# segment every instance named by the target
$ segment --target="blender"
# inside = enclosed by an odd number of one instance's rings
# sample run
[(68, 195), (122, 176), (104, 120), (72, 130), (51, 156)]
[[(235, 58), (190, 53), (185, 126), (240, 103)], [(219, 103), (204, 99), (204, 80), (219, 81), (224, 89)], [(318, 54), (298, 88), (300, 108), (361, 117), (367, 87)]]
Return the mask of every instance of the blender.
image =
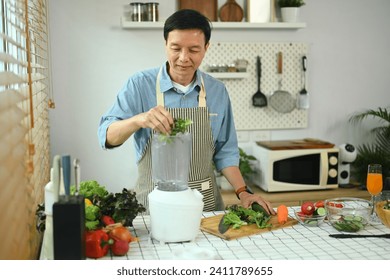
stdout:
[(191, 158), (192, 144), (192, 135), (188, 132), (183, 133), (179, 133), (174, 136), (168, 136), (156, 134), (152, 137), (152, 177), (154, 186), (154, 190), (148, 195), (151, 226), (151, 237), (163, 243), (193, 241), (199, 232), (200, 224), (204, 205), (203, 200), (203, 196), (197, 189), (191, 189), (188, 185), (188, 178)]

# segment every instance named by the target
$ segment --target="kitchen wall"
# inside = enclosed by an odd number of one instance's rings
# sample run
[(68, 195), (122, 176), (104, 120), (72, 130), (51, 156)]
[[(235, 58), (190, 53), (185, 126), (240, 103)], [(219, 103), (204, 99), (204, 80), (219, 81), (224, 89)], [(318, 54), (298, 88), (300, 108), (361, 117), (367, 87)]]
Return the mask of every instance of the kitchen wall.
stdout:
[[(112, 104), (118, 91), (129, 76), (138, 70), (161, 65), (165, 60), (165, 54), (162, 30), (141, 30), (121, 29), (120, 21), (124, 8), (131, 0), (52, 0), (50, 4), (50, 33), (52, 64), (52, 86), (56, 107), (50, 114), (51, 149), (52, 157), (56, 154), (69, 154), (80, 159), (82, 180), (96, 180), (114, 192), (133, 187), (138, 176), (132, 139), (119, 148), (107, 152), (100, 149), (97, 138), (97, 129), (100, 117)], [(301, 20), (307, 23), (307, 28), (296, 30), (214, 30), (211, 42), (306, 42), (309, 46), (309, 54), (308, 58), (310, 106), (308, 128), (300, 129), (267, 131), (259, 134), (255, 131), (246, 132), (249, 136), (249, 142), (239, 143), (247, 150), (257, 137), (269, 137), (273, 140), (312, 137), (330, 141), (338, 145), (348, 142), (357, 145), (367, 139), (368, 125), (356, 127), (348, 123), (348, 117), (357, 111), (389, 105), (390, 41), (390, 18), (387, 14), (390, 10), (390, 0), (330, 0), (324, 1), (306, 0), (306, 5), (301, 8)], [(176, 1), (159, 1), (160, 20), (165, 20), (176, 8)], [(219, 0), (219, 6), (224, 4), (226, 0)], [(243, 5), (243, 0), (237, 2)]]

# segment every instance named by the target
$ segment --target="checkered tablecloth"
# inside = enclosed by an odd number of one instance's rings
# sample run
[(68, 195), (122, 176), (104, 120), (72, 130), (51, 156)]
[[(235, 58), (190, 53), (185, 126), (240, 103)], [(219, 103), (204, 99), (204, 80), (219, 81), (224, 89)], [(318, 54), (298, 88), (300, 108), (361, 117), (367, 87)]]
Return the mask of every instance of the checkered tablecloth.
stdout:
[[(196, 248), (213, 252), (217, 259), (232, 260), (236, 259), (245, 260), (347, 260), (363, 260), (367, 259), (376, 260), (390, 260), (390, 239), (380, 238), (371, 238), (337, 239), (328, 236), (330, 234), (341, 233), (325, 222), (318, 227), (307, 227), (300, 224), (260, 234), (228, 241), (208, 233), (200, 231), (195, 241), (179, 243), (164, 243), (150, 238), (150, 216), (137, 216), (133, 222), (132, 233), (140, 240), (130, 243), (130, 249), (127, 255), (119, 257), (108, 254), (104, 259), (121, 260), (164, 260), (175, 259), (175, 251)], [(390, 233), (390, 229), (381, 225), (367, 225), (365, 229), (356, 234), (377, 234)], [(205, 212), (202, 216), (207, 217), (220, 214), (224, 212)], [(289, 208), (289, 215), (293, 217), (293, 208)]]

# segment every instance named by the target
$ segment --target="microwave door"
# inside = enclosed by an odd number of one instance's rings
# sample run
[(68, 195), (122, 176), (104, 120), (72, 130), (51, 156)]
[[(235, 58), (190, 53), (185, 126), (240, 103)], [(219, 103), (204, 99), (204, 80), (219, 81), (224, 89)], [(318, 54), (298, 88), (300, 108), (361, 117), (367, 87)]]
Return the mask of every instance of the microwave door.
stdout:
[(273, 168), (273, 182), (279, 182), (289, 184), (294, 184), (306, 186), (310, 185), (314, 186), (319, 185), (321, 180), (320, 176), (321, 170), (321, 164), (320, 159), (321, 157), (319, 153), (310, 154), (295, 156), (291, 156), (287, 158), (275, 161)]

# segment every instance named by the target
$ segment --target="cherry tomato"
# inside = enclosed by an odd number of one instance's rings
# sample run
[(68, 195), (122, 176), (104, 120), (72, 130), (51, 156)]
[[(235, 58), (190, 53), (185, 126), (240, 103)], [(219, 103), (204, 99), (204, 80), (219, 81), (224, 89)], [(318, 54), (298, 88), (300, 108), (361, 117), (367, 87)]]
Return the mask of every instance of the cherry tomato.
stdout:
[(324, 208), (324, 204), (325, 204), (323, 200), (318, 200), (320, 201), (315, 202), (315, 208)]

